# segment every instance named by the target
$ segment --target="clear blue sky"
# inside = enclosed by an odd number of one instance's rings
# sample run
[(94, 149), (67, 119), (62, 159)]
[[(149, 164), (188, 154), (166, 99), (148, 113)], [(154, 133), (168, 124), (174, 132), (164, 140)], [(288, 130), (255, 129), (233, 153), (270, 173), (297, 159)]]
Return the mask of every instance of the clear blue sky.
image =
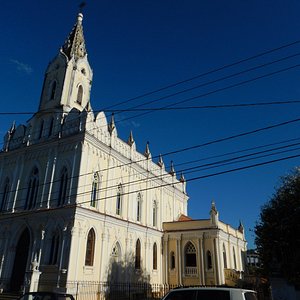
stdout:
[[(91, 99), (93, 109), (98, 110), (153, 90), (200, 74), (277, 47), (300, 40), (300, 1), (268, 1), (254, 0), (250, 1), (172, 0), (95, 0), (88, 1), (84, 11), (84, 30), (89, 60), (94, 72)], [(25, 1), (1, 1), (0, 36), (1, 43), (0, 56), (1, 69), (0, 78), (2, 112), (33, 112), (37, 110), (45, 70), (49, 61), (56, 55), (75, 22), (80, 1), (61, 0)], [(200, 144), (263, 127), (298, 118), (300, 104), (278, 105), (208, 109), (195, 109), (153, 112), (144, 116), (121, 121), (138, 113), (128, 112), (116, 115), (118, 135), (126, 141), (132, 129), (139, 152), (143, 152), (149, 140), (152, 156)], [(215, 200), (222, 221), (237, 227), (240, 219), (244, 223), (249, 247), (253, 247), (253, 228), (260, 212), (260, 208), (272, 195), (280, 177), (299, 164), (299, 158), (189, 182), (187, 186), (189, 195), (189, 215), (194, 219), (208, 218), (211, 201)], [(300, 68), (296, 67), (284, 72), (190, 101), (179, 106), (188, 106), (257, 103), (293, 100), (300, 100)], [(177, 170), (228, 158), (224, 157), (196, 162), (188, 165), (179, 165), (186, 162), (299, 137), (300, 121), (296, 123), (236, 139), (163, 157), (168, 169), (172, 159)], [(124, 109), (176, 92), (291, 55), (300, 53), (300, 43), (234, 67), (225, 69), (172, 89), (127, 103), (117, 107)], [(144, 106), (148, 108), (161, 107), (191, 97), (224, 88), (234, 84), (299, 64), (298, 56), (258, 69)], [(291, 155), (297, 155), (300, 151), (294, 150), (287, 153), (190, 173), (186, 171), (184, 176), (188, 179)], [(25, 122), (29, 115), (0, 115), (0, 132), (2, 137), (14, 119), (19, 124)]]

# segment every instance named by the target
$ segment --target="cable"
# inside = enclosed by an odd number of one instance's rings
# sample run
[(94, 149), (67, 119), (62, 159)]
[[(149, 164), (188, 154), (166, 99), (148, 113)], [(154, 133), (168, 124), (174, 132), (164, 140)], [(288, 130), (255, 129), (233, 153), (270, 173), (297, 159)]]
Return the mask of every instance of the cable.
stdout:
[[(300, 154), (290, 156), (281, 158), (267, 161), (254, 164), (246, 166), (235, 168), (230, 169), (214, 173), (199, 176), (191, 178), (186, 180), (188, 182), (204, 179), (212, 177), (226, 174), (238, 171), (240, 171), (265, 165), (296, 158), (300, 156)], [(1, 214), (1, 220), (7, 220), (19, 216), (23, 217), (24, 216), (29, 215), (56, 210), (66, 209), (74, 207), (75, 208), (80, 205), (90, 203), (90, 201), (83, 201), (83, 202), (67, 205), (59, 207), (49, 208), (43, 208), (40, 210), (28, 211), (16, 212), (12, 213), (7, 211), (7, 215)], [(177, 182), (175, 183), (170, 183), (166, 184), (156, 187), (149, 187), (144, 189), (136, 190), (121, 194), (122, 196), (139, 193), (144, 191), (151, 190), (168, 186), (173, 186), (181, 182)], [(97, 203), (99, 201), (107, 200), (111, 198), (115, 198), (117, 196), (115, 195), (102, 198), (96, 199)], [(72, 195), (76, 197), (77, 194)], [(102, 212), (97, 212), (100, 213)]]
[[(204, 97), (223, 91), (233, 88), (264, 78), (290, 70), (296, 68), (300, 67), (300, 63), (292, 66), (269, 73), (253, 78), (234, 84), (221, 88), (208, 92), (185, 99), (165, 106), (163, 106), (163, 108), (167, 108), (180, 104)], [(150, 112), (146, 112), (137, 115), (120, 120), (119, 122), (127, 120), (149, 114)]]
[[(218, 139), (192, 146), (172, 151), (171, 151), (164, 154), (162, 155), (165, 156), (173, 154), (192, 150), (196, 149), (210, 145), (234, 139), (264, 131), (276, 128), (298, 122), (300, 121), (300, 117), (296, 119), (290, 120), (283, 122), (252, 130), (233, 135)], [(98, 171), (101, 172), (108, 171), (108, 170), (121, 167), (122, 166), (127, 166), (132, 164), (136, 164), (145, 160), (140, 160), (136, 161), (131, 161), (122, 165), (113, 167), (109, 167)], [(78, 178), (80, 177), (94, 174), (94, 170), (93, 172), (89, 172), (84, 174), (77, 175), (69, 178), (72, 179)], [(52, 183), (50, 182), (46, 182), (42, 184), (45, 185)], [(152, 159), (157, 157), (159, 156), (153, 156)], [(60, 182), (60, 179), (56, 180)], [(27, 187), (23, 188), (27, 190)], [(54, 183), (55, 181), (51, 182)]]
[(133, 97), (124, 101), (105, 107), (104, 109), (108, 109), (111, 108), (130, 102), (137, 99), (145, 97), (153, 94), (170, 88), (191, 81), (217, 72), (240, 64), (260, 57), (269, 54), (295, 45), (299, 43), (300, 43), (300, 40), (296, 40), (296, 41), (289, 43), (283, 45), (263, 52), (254, 55), (237, 61), (232, 63), (227, 64), (217, 68), (207, 71), (195, 76), (189, 78), (157, 89), (153, 91), (147, 92), (141, 95)]
[[(224, 108), (246, 107), (261, 106), (267, 106), (293, 104), (300, 104), (300, 100), (287, 100), (285, 101), (281, 101), (259, 102), (246, 103), (230, 104), (224, 104), (210, 105), (194, 106), (172, 107), (168, 107), (146, 108), (136, 108), (128, 109), (106, 110), (98, 110), (94, 111), (94, 113), (107, 112), (111, 112), (115, 113), (120, 112), (124, 112), (147, 111), (159, 111), (164, 110), (162, 111), (168, 110), (166, 111), (177, 110), (209, 109)], [(0, 115), (30, 115), (34, 114), (34, 112), (0, 112)], [(47, 113), (57, 114), (61, 114), (61, 112), (57, 112), (49, 110)], [(69, 114), (73, 112), (71, 111), (70, 110)]]
[[(274, 148), (256, 152), (248, 154), (227, 159), (210, 163), (200, 165), (180, 170), (186, 173), (190, 173), (199, 172), (199, 169), (205, 170), (222, 166), (234, 163), (239, 163), (245, 161), (261, 158), (264, 158), (272, 155), (276, 155), (292, 151), (298, 150), (298, 148), (278, 152), (265, 155), (264, 153), (267, 153), (272, 151), (284, 149), (295, 146), (299, 145), (299, 143), (292, 144)], [(127, 186), (133, 185), (140, 182), (144, 182), (145, 178), (137, 180), (128, 182), (122, 184), (123, 188)], [(161, 176), (152, 176), (147, 178), (146, 180), (162, 180), (162, 178), (170, 174), (165, 174)], [(101, 188), (101, 192), (115, 190), (117, 186), (115, 185), (107, 186), (106, 184), (106, 188)], [(264, 155), (246, 159), (242, 160), (240, 159), (254, 156), (259, 154), (264, 154)], [(88, 186), (90, 187), (91, 185), (90, 183), (79, 187), (82, 188)], [(91, 189), (82, 193), (83, 194), (91, 193)], [(101, 181), (102, 184), (107, 183), (112, 180)], [(73, 188), (77, 191), (78, 187), (77, 186)], [(13, 190), (15, 191), (10, 191), (11, 194), (18, 190)], [(50, 195), (50, 193), (43, 196), (46, 197)], [(22, 189), (18, 189), (19, 192)], [(116, 178), (118, 182), (118, 178)], [(18, 201), (22, 201), (22, 199)]]

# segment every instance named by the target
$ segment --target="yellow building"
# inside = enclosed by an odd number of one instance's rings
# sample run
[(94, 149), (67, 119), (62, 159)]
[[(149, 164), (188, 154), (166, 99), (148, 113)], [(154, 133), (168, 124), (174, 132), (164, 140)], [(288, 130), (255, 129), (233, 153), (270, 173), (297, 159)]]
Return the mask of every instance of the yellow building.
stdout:
[(210, 213), (210, 219), (200, 220), (193, 220), (183, 215), (175, 222), (166, 222), (163, 224), (164, 236), (164, 258), (165, 282), (171, 285), (235, 285), (238, 280), (242, 278), (245, 264), (246, 243), (243, 226), (240, 224), (239, 228), (235, 229), (219, 220), (217, 209), (213, 201)]

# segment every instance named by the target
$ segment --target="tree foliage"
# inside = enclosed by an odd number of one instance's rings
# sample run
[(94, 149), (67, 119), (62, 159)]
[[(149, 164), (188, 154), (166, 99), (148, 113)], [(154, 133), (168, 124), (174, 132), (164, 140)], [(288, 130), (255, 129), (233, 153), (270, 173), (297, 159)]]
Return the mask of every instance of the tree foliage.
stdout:
[(274, 276), (279, 275), (284, 277), (293, 283), (299, 284), (300, 280), (300, 169), (295, 169), (288, 176), (282, 177), (280, 183), (271, 199), (262, 207), (259, 220), (255, 227), (257, 249), (262, 259), (264, 271), (270, 276)]

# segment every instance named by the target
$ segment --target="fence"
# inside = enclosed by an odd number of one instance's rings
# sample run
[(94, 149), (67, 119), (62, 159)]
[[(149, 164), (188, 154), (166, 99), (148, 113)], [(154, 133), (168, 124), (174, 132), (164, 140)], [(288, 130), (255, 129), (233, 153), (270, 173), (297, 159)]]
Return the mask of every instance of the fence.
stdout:
[(177, 286), (155, 284), (145, 283), (117, 283), (105, 282), (85, 281), (67, 282), (64, 288), (57, 288), (55, 282), (43, 282), (39, 281), (39, 291), (51, 291), (55, 290), (66, 291), (74, 296), (76, 300), (156, 300), (160, 299), (171, 289)]

